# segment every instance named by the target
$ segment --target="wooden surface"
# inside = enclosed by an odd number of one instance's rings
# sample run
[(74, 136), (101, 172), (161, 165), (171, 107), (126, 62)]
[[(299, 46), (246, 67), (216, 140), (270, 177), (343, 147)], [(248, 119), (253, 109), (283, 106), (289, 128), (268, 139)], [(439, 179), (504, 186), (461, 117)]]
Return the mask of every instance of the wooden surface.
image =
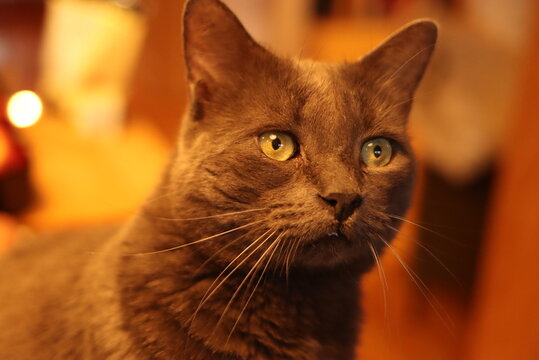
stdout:
[(14, 92), (23, 89), (33, 89), (35, 85), (38, 69), (38, 56), (39, 44), (44, 16), (44, 1), (40, 0), (33, 1), (24, 1), (20, 2), (16, 1), (0, 2), (0, 91)]
[(515, 359), (530, 360), (539, 359), (539, 159), (539, 67), (539, 6), (536, 6), (534, 33), (530, 34), (529, 42), (530, 46), (525, 57), (519, 93), (520, 95), (511, 124), (511, 131), (501, 155), (498, 182), (495, 187), (489, 231), (484, 251), (476, 302), (469, 331), (468, 360), (499, 360)]
[(68, 123), (57, 118), (45, 117), (34, 127), (22, 129), (18, 133), (25, 145), (31, 160), (30, 165), (31, 180), (36, 192), (36, 200), (32, 207), (20, 217), (21, 222), (38, 230), (49, 230), (80, 226), (97, 223), (123, 220), (133, 212), (150, 193), (158, 181), (161, 172), (167, 160), (170, 149), (158, 132), (151, 124), (137, 122), (128, 128), (126, 132), (115, 137), (103, 139), (85, 137), (76, 132)]
[(130, 112), (132, 116), (129, 121), (150, 121), (160, 130), (170, 144), (175, 142), (180, 119), (184, 111), (187, 101), (187, 88), (183, 57), (181, 20), (182, 12), (185, 0), (144, 0), (143, 2), (147, 18), (147, 36), (142, 50), (139, 64), (135, 72), (131, 92)]

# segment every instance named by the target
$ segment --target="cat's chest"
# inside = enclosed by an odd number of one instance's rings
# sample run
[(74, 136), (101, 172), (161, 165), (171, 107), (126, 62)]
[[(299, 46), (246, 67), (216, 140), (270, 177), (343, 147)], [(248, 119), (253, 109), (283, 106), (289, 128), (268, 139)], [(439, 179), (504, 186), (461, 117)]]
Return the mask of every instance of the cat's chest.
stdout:
[[(268, 281), (262, 284), (254, 292), (251, 288), (240, 292), (233, 284), (216, 292), (214, 298), (199, 301), (193, 313), (196, 318), (181, 316), (188, 326), (189, 336), (196, 338), (208, 347), (230, 356), (222, 359), (244, 359), (345, 360), (352, 358), (358, 316), (357, 296), (355, 287), (341, 288), (340, 293), (332, 292), (332, 289), (307, 288), (296, 289), (293, 284), (285, 284)], [(193, 308), (192, 305), (184, 308)]]
[[(328, 360), (348, 360), (353, 358), (359, 316), (358, 277), (335, 273), (292, 275), (287, 279), (271, 273), (264, 277), (245, 281), (245, 275), (237, 272), (229, 276), (221, 271), (193, 275), (198, 267), (180, 259), (176, 259), (169, 264), (184, 263), (183, 267), (171, 266), (162, 259), (147, 262), (127, 261), (123, 264), (121, 278), (121, 296), (125, 322), (134, 343), (152, 359), (235, 360), (259, 359)], [(167, 354), (161, 358), (154, 354)]]

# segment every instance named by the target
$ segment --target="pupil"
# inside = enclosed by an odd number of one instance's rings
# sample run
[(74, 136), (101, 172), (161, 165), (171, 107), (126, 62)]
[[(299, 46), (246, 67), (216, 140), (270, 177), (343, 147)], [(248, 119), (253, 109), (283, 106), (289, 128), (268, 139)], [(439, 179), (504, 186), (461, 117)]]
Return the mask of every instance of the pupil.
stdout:
[(282, 145), (283, 145), (280, 139), (279, 138), (275, 138), (277, 139), (272, 140), (272, 148), (275, 150), (279, 150)]
[(375, 147), (373, 151), (375, 157), (378, 158), (382, 155), (382, 150), (380, 146), (379, 145), (375, 146)]

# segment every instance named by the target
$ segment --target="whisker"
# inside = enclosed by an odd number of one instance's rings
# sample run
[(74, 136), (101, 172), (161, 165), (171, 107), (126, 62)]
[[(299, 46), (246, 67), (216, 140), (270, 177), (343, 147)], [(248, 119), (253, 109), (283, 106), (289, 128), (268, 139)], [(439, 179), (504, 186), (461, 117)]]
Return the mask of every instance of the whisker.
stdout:
[(202, 269), (212, 260), (218, 255), (231, 246), (235, 244), (247, 236), (247, 233), (246, 233), (229, 242), (224, 246), (220, 248), (217, 252), (214, 253), (207, 259), (194, 271), (193, 276), (194, 278), (198, 274), (201, 269)]
[(123, 256), (135, 256), (150, 255), (163, 253), (177, 250), (193, 245), (208, 241), (215, 238), (246, 228), (265, 221), (266, 220), (257, 220), (259, 221), (252, 222), (217, 234), (207, 237), (188, 243), (165, 249), (148, 252), (138, 253), (127, 254), (123, 254)]
[(412, 238), (412, 237), (405, 233), (389, 225), (386, 225), (388, 228), (400, 234), (406, 238), (413, 241), (416, 245), (420, 246), (423, 249), (439, 263), (455, 281), (462, 289), (462, 285), (457, 277), (432, 251), (418, 240)]
[(401, 257), (391, 245), (380, 236), (378, 235), (379, 239), (383, 242), (392, 253), (415, 284), (429, 304), (435, 312), (451, 335), (455, 337), (454, 328), (454, 324), (451, 318), (443, 308), (443, 307), (429, 289), (419, 276), (407, 265)]
[(246, 213), (257, 212), (261, 211), (268, 210), (268, 208), (258, 208), (256, 209), (251, 209), (226, 213), (207, 216), (200, 217), (184, 218), (173, 218), (159, 217), (155, 217), (155, 219), (163, 220), (168, 221), (192, 221), (210, 219), (230, 216), (242, 214)]
[(295, 245), (294, 250), (291, 257), (291, 264), (295, 260), (300, 248), (304, 246), (304, 242), (302, 237), (298, 237), (295, 242)]
[[(265, 243), (276, 231), (275, 229), (269, 236), (265, 236), (272, 231), (269, 229), (260, 236), (255, 240), (241, 252), (225, 267), (208, 288), (208, 289), (202, 298), (198, 306), (190, 320), (191, 324), (200, 310), (205, 304), (234, 272), (243, 264)], [(260, 241), (262, 242), (252, 251), (227, 274), (214, 288), (214, 286), (221, 278), (226, 272), (240, 257), (252, 247), (256, 245)], [(265, 237), (262, 241), (261, 239)]]
[[(227, 338), (226, 344), (229, 341), (240, 320), (241, 316), (242, 316), (255, 293), (265, 274), (274, 254), (275, 254), (276, 250), (279, 246), (275, 246), (274, 250), (269, 257), (259, 277), (259, 278), (252, 291), (236, 320)], [(270, 247), (277, 243), (280, 243), (285, 233), (281, 233), (274, 241), (274, 242)], [(261, 260), (264, 256), (264, 253), (260, 258)], [(254, 274), (251, 278), (252, 279), (254, 278)], [(250, 282), (247, 288), (250, 287)], [(257, 265), (255, 263), (255, 268)]]
[(289, 250), (287, 253), (285, 261), (285, 265), (286, 271), (285, 273), (286, 277), (286, 281), (288, 285), (289, 274), (290, 270), (290, 264), (291, 256), (295, 246), (298, 241), (298, 239), (297, 238), (293, 238), (291, 242), (289, 242)]
[[(279, 253), (277, 257), (277, 260), (280, 265), (279, 277), (285, 275), (288, 284), (288, 270), (289, 268), (288, 259), (293, 243), (289, 241), (283, 241), (282, 239), (288, 231), (284, 230), (279, 236), (281, 237), (280, 244), (283, 245), (279, 247)], [(274, 272), (277, 273), (277, 271)]]
[(389, 214), (385, 214), (389, 217), (398, 220), (402, 221), (415, 226), (421, 229), (429, 232), (433, 234), (438, 236), (443, 239), (446, 240), (457, 243), (460, 245), (464, 246), (465, 245), (459, 242), (454, 239), (452, 239), (441, 233), (431, 229), (425, 226), (412, 221), (403, 217), (398, 216)]
[[(212, 337), (218, 327), (224, 318), (224, 317), (228, 311), (234, 300), (236, 298), (243, 286), (255, 271), (258, 270), (258, 266), (263, 260), (267, 254), (275, 248), (278, 243), (275, 239), (269, 247), (264, 251), (260, 257), (255, 263), (238, 286), (233, 294), (230, 298), (221, 315), (215, 326), (213, 331), (210, 337)], [(268, 241), (276, 232), (275, 230), (264, 242)]]
[[(246, 283), (249, 278), (258, 268), (258, 266), (262, 260), (263, 260), (267, 253), (273, 249), (278, 242), (274, 241), (263, 253), (258, 260), (254, 264), (251, 269), (240, 283), (226, 305), (220, 318), (214, 327), (217, 327), (220, 323), (224, 317), (224, 316), (230, 307), (233, 301), (239, 293), (244, 284)], [(269, 240), (269, 238), (276, 232), (274, 231), (265, 241)]]
[(386, 275), (384, 270), (379, 256), (374, 247), (370, 241), (367, 241), (368, 245), (377, 265), (378, 274), (381, 284), (383, 294), (384, 304), (384, 315), (387, 324), (389, 311), (388, 304), (388, 295), (387, 293), (389, 289)]
[[(279, 273), (281, 277), (282, 276), (285, 270), (284, 259), (285, 261), (287, 248), (286, 247), (286, 242), (280, 242), (280, 244), (278, 244), (283, 246), (278, 247), (278, 255), (276, 256), (276, 260), (279, 265), (280, 263), (280, 269)], [(281, 235), (282, 234), (278, 235), (281, 236)], [(279, 268), (275, 269), (278, 270), (278, 269)], [(274, 272), (277, 273), (277, 271)]]

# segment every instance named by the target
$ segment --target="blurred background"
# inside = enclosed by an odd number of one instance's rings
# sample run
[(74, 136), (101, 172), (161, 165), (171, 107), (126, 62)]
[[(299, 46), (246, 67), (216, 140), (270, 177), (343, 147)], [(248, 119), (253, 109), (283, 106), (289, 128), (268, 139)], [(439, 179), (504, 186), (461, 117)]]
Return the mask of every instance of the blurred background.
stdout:
[[(405, 23), (422, 16), (434, 19), (440, 24), (440, 39), (434, 58), (418, 93), (411, 117), (411, 132), (419, 158), (419, 179), (414, 204), (392, 250), (385, 252), (379, 271), (374, 270), (363, 280), (365, 320), (357, 355), (362, 359), (474, 359), (539, 359), (539, 96), (539, 2), (530, 0), (225, 0), (256, 39), (280, 54), (333, 62), (357, 59)], [(7, 251), (18, 235), (25, 232), (41, 232), (123, 220), (131, 214), (155, 186), (172, 147), (187, 98), (181, 39), (181, 10), (185, 0), (0, 0), (0, 253)]]

